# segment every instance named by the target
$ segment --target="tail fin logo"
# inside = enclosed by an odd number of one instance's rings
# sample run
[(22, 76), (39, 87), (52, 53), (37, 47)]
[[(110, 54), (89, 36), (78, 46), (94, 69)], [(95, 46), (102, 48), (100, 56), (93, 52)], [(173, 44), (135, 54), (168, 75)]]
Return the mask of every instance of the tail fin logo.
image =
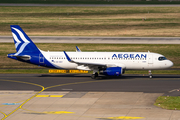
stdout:
[(12, 29), (16, 31), (13, 32), (12, 30), (12, 34), (14, 39), (15, 45), (17, 52), (15, 55), (18, 55), (23, 52), (24, 48), (30, 43), (26, 38), (24, 35), (19, 29), (12, 27)]

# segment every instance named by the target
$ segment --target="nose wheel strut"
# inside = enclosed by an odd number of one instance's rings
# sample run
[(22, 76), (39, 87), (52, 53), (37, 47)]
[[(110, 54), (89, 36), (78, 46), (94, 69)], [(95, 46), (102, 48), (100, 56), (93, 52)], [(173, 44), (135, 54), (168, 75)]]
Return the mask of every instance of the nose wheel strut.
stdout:
[(151, 70), (149, 70), (149, 77), (151, 80), (152, 76), (153, 78)]

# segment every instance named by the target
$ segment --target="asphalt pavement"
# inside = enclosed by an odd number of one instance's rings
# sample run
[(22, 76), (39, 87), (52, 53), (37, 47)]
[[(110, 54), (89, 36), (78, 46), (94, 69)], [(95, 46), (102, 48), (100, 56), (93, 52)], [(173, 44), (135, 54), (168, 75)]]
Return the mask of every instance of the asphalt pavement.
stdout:
[[(29, 36), (33, 42), (38, 43), (92, 43), (103, 44), (101, 43), (108, 44), (180, 44), (180, 37), (97, 37), (79, 36)], [(13, 43), (13, 37), (11, 36), (0, 36), (0, 43)]]
[(29, 90), (38, 91), (42, 88), (41, 87), (35, 86), (33, 86), (29, 84), (24, 84), (24, 85), (14, 82), (13, 81), (19, 81), (28, 82), (38, 84), (45, 87), (52, 86), (60, 84), (69, 84), (67, 85), (59, 86), (50, 88), (46, 90), (50, 91), (62, 91), (68, 89), (75, 92), (79, 91), (92, 92), (92, 91), (97, 92), (135, 92), (156, 93), (167, 93), (175, 89), (179, 89), (180, 87), (180, 75), (153, 75), (153, 79), (151, 79), (146, 75), (132, 75), (126, 74), (119, 77), (114, 77), (100, 76), (96, 78), (98, 79), (91, 79), (91, 74), (0, 74), (0, 79), (4, 79), (11, 80), (12, 82), (5, 81), (1, 81), (0, 88), (0, 90)]
[(6, 119), (7, 120), (41, 120), (39, 119), (47, 120), (51, 119), (56, 120), (115, 120), (127, 119), (158, 120), (178, 120), (180, 117), (180, 111), (176, 110), (167, 110), (157, 107), (153, 105), (158, 96), (164, 95), (168, 96), (172, 93), (176, 93), (176, 95), (180, 95), (179, 93), (180, 83), (180, 75), (154, 75), (152, 80), (146, 75), (124, 75), (121, 77), (110, 77), (100, 76), (96, 79), (91, 79), (89, 74), (0, 74), (0, 117), (2, 120)]

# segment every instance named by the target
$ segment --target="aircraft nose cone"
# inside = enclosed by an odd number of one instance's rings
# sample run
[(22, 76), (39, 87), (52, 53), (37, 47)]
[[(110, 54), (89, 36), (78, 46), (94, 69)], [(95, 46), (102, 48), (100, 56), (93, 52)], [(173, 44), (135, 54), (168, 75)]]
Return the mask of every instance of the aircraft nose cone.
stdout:
[(173, 66), (173, 62), (171, 61), (169, 61), (169, 67), (172, 67)]
[(167, 68), (169, 68), (173, 66), (173, 62), (169, 60), (165, 63), (165, 64)]

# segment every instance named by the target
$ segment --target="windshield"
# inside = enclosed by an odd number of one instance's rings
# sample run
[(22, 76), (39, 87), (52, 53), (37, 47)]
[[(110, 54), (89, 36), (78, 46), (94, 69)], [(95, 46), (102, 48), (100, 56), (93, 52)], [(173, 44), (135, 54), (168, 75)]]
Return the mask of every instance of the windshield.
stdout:
[(159, 57), (158, 59), (159, 61), (166, 60), (168, 59), (165, 57)]

